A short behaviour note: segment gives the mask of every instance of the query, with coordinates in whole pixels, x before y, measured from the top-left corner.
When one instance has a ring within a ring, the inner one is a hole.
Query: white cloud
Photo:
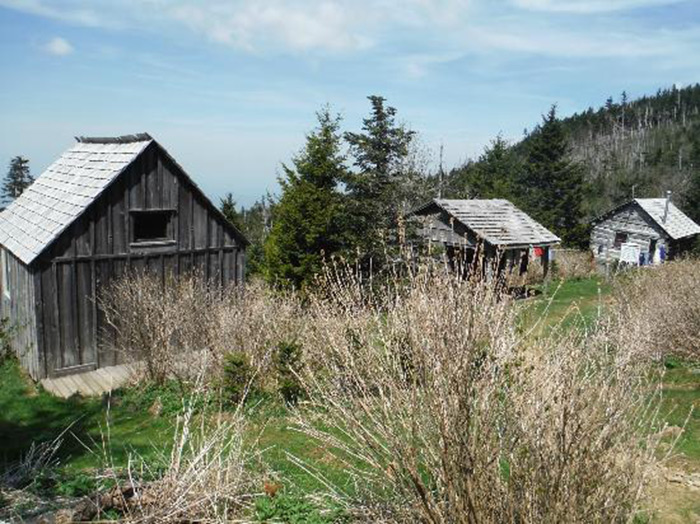
[[[181,4],[170,10],[170,15],[214,41],[250,51],[276,50],[301,51],[322,51],[339,52],[363,49],[370,46],[371,40],[361,32],[361,24],[357,24],[359,17],[342,2],[318,1],[291,2],[268,1],[264,2],[239,2],[235,4],[218,2],[202,4]]]
[[[259,54],[301,55],[312,58],[356,54],[372,49],[378,57],[396,62],[406,76],[418,79],[427,76],[436,65],[464,55],[498,56],[507,59],[526,54],[559,57],[662,57],[666,60],[681,59],[696,55],[700,45],[700,22],[687,21],[683,27],[661,27],[652,18],[636,17],[632,20],[623,16],[625,11],[697,0],[330,0],[119,0],[0,0],[2,6],[79,25],[131,29],[169,34],[181,34],[184,26],[196,35],[243,52]],[[606,13],[581,24],[580,14]],[[546,15],[557,13],[556,19]]]
[[[511,0],[515,6],[525,9],[538,11],[585,14],[610,12],[680,3],[686,0]]]
[[[56,37],[47,42],[43,49],[49,53],[56,56],[66,56],[74,52],[74,47],[66,40],[60,37]]]

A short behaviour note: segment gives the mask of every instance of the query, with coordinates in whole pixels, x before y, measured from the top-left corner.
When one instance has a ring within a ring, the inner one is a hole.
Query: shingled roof
[[[78,137],[75,145],[65,152],[29,187],[0,214],[0,243],[28,266],[67,228],[71,225],[105,189],[155,140],[147,133],[132,135],[98,138]],[[236,231],[244,243],[248,242]],[[198,187],[190,180],[193,186],[201,193]]]
[[[671,202],[668,203],[668,214],[664,221],[664,217],[666,202],[666,198],[638,198],[633,201],[640,206],[650,217],[661,228],[674,240],[689,237],[700,233],[700,226],[686,215]]]
[[[493,245],[506,247],[525,246],[538,246],[555,244],[560,242],[559,238],[506,199],[471,200],[435,199],[410,214],[425,215],[441,210],[447,213],[481,238]]]

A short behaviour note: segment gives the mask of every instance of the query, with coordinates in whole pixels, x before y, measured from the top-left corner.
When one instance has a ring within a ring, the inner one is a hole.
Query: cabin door
[[[56,292],[52,323],[56,327],[51,331],[54,338],[52,346],[55,352],[53,366],[48,370],[53,376],[92,370],[97,367],[95,318],[95,302],[93,298],[92,273],[89,261],[56,262],[53,268],[56,288]]]

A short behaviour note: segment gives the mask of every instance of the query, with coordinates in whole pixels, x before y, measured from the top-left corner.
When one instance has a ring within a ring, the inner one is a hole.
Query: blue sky
[[[344,116],[344,129],[357,130],[368,109],[367,94],[383,94],[397,110],[401,121],[419,132],[423,146],[434,153],[442,142],[448,167],[477,155],[496,133],[515,141],[556,101],[564,115],[602,104],[607,97],[626,90],[632,97],[655,92],[659,87],[700,82],[700,0],[325,0],[0,0],[0,163],[5,166],[13,155],[28,156],[37,175],[79,135],[113,135],[145,131],[156,137],[214,199],[231,190],[241,203],[250,204],[267,190],[275,191],[280,162],[287,161],[303,145],[305,133],[315,124],[315,110],[327,103]]]

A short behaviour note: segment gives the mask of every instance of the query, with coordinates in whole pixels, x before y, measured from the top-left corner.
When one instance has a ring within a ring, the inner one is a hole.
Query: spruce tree
[[[22,193],[34,180],[30,173],[29,160],[21,156],[16,156],[10,162],[9,169],[2,187],[2,197],[5,202],[8,203],[20,196]]]
[[[299,289],[311,283],[314,277],[322,268],[324,256],[329,257],[342,247],[343,229],[343,203],[337,185],[345,176],[344,158],[341,152],[342,140],[339,134],[340,117],[332,115],[327,107],[318,113],[318,127],[307,136],[305,148],[292,160],[293,168],[283,164],[284,177],[280,179],[282,195],[274,210],[272,229],[265,243],[266,278],[273,283],[287,285]]]
[[[520,184],[520,192],[523,196],[520,203],[530,215],[561,238],[564,245],[583,247],[587,240],[587,226],[583,221],[584,180],[582,167],[571,160],[569,143],[563,126],[556,114],[556,105],[553,105],[548,114],[543,116],[543,121],[531,138],[522,178]]]
[[[477,161],[467,170],[465,183],[466,187],[465,197],[483,199],[500,198],[512,200],[516,200],[515,187],[517,176],[522,168],[521,163],[506,141],[499,134],[484,151]]]
[[[349,145],[356,170],[348,175],[345,180],[348,196],[348,206],[353,226],[352,237],[352,245],[364,259],[374,257],[381,252],[383,240],[390,243],[396,237],[395,233],[400,213],[402,177],[407,174],[402,168],[402,163],[407,157],[415,133],[395,122],[396,109],[385,104],[386,98],[372,95],[368,97],[372,107],[370,117],[363,119],[363,128],[361,133],[345,132],[345,139]]]
[[[244,231],[244,227],[241,214],[237,208],[237,204],[231,192],[228,192],[225,197],[220,199],[220,209],[221,211],[229,222],[240,231]]]

